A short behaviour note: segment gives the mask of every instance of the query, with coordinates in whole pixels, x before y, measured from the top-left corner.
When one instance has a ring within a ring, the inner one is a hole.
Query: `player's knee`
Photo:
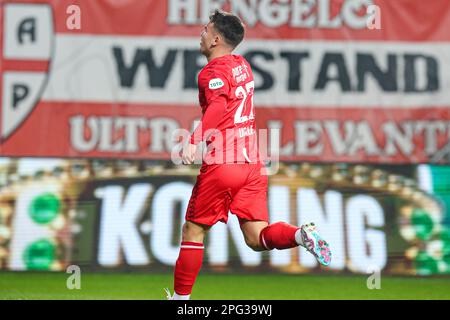
[[[184,223],[182,229],[182,235],[183,239],[189,239],[197,236],[199,231],[194,228],[188,223]]]
[[[254,251],[263,251],[265,250],[261,245],[259,241],[259,236],[258,239],[254,238],[245,238],[245,241],[248,247],[252,249]]]
[[[266,250],[260,241],[260,236],[261,232],[266,226],[266,224],[259,224],[251,223],[253,224],[249,224],[242,226],[241,226],[244,236],[245,241],[248,247],[255,251],[262,251]]]
[[[183,224],[182,231],[182,237],[183,241],[203,242],[204,237],[207,231],[199,226],[194,224],[187,221]]]

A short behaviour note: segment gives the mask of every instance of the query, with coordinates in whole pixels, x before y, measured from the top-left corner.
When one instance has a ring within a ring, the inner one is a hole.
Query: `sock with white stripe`
[[[188,242],[182,242],[181,244],[179,256],[175,265],[174,280],[174,300],[188,300],[197,276],[202,266],[204,247],[202,243]]]
[[[260,236],[260,242],[261,246],[268,250],[271,250],[275,248],[280,250],[292,248],[303,244],[301,237],[300,228],[296,226],[291,225],[284,222],[277,222],[268,226],[261,231]]]

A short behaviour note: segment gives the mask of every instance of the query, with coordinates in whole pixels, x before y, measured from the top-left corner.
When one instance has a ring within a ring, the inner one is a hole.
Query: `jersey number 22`
[[[234,124],[239,124],[254,119],[253,104],[253,97],[254,85],[255,87],[254,81],[249,81],[245,86],[240,86],[236,89],[235,94],[236,97],[243,98],[235,114],[234,120]]]

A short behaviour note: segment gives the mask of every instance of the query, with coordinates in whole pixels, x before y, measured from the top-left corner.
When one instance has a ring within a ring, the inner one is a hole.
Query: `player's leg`
[[[174,294],[172,298],[174,300],[189,300],[191,292],[197,276],[201,268],[203,260],[204,245],[203,244],[205,236],[210,228],[210,226],[198,224],[190,221],[186,221],[183,226],[182,231],[182,240],[179,255],[175,265],[174,276]]]
[[[211,226],[219,221],[226,222],[228,218],[228,212],[230,197],[227,192],[229,188],[226,179],[222,179],[220,173],[223,169],[219,165],[202,166],[193,190],[186,213],[186,222],[183,226],[182,233],[182,239],[179,256],[176,263],[174,278],[174,299],[189,299],[194,283],[202,265],[204,248],[203,244],[204,238]]]
[[[247,165],[248,177],[245,184],[237,193],[233,198],[230,208],[231,212],[239,217],[241,229],[247,244],[252,249],[257,251],[270,250],[275,248],[280,249],[288,249],[299,245],[303,245],[300,228],[283,222],[274,223],[269,225],[267,205],[268,176],[261,174],[261,166],[257,165]]]
[[[248,221],[240,219],[240,227],[242,231],[245,241],[248,247],[255,251],[264,251],[268,249],[262,245],[260,241],[260,235],[262,230],[268,226],[268,222],[264,221]]]
[[[241,228],[246,242],[249,247],[256,251],[260,251],[276,249],[281,250],[301,246],[305,247],[308,251],[314,255],[321,264],[328,265],[331,261],[331,253],[327,242],[321,238],[313,223],[304,225],[300,227],[295,226],[282,222],[277,222],[269,225],[266,221],[242,221]]]
[[[190,221],[186,221],[183,225],[182,230],[182,242],[188,242],[203,243],[205,237],[211,226],[197,223],[195,222]]]
[[[327,266],[331,261],[331,253],[327,242],[322,239],[313,223],[298,227],[284,222],[268,223],[267,196],[268,181],[267,176],[262,176],[256,165],[254,168],[249,167],[250,172],[249,177],[245,186],[241,188],[234,198],[230,206],[231,212],[235,214],[239,217],[245,240],[249,247],[257,251],[279,249],[279,250],[292,248],[300,245],[305,247],[309,252],[313,254],[320,263]]]
[[[304,246],[301,234],[301,228],[282,222],[277,222],[269,225],[266,221],[249,221],[241,220],[241,228],[246,242],[249,247],[256,251],[260,251],[276,249],[289,249],[300,245]]]

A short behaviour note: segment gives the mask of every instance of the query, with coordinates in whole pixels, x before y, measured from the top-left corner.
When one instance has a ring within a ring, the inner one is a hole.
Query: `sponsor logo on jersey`
[[[213,78],[215,79],[211,79],[209,83],[209,88],[215,90],[213,89],[217,89],[220,88],[224,86],[224,82],[219,78]]]

